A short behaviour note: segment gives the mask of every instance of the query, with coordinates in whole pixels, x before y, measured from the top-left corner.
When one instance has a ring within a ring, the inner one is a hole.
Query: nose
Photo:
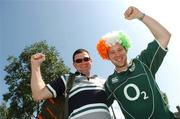
[[[120,56],[122,54],[120,52],[116,51],[115,54],[115,56]]]

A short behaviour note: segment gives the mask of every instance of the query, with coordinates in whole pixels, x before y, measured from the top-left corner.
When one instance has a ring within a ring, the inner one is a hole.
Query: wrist
[[[146,15],[147,14],[143,13],[137,18],[141,21],[143,21],[143,20]]]
[[[35,64],[31,64],[31,70],[37,71],[40,70],[40,65]]]

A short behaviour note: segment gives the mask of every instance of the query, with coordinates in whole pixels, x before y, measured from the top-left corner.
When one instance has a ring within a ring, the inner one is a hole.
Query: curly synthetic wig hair
[[[109,48],[116,44],[117,43],[118,43],[124,47],[127,52],[128,50],[131,46],[131,43],[129,37],[124,33],[120,31],[112,31],[114,32],[110,32],[103,36],[98,42],[96,47],[98,51],[98,52],[102,59],[107,60],[109,60],[107,52],[108,52]]]

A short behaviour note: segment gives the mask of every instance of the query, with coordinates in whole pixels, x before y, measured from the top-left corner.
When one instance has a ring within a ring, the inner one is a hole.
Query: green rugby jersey
[[[110,106],[113,103],[114,99],[116,99],[126,119],[169,119],[173,118],[170,113],[171,113],[165,103],[162,97],[159,89],[155,81],[155,74],[160,66],[166,54],[167,50],[161,48],[158,42],[156,40],[150,43],[149,43],[147,48],[143,51],[142,51],[140,55],[131,61],[127,70],[123,72],[119,73],[115,72],[111,75],[108,78],[108,79],[105,84],[105,87],[108,98],[108,102]]]

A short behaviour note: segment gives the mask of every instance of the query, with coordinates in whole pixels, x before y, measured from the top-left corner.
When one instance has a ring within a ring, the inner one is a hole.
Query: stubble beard
[[[116,70],[121,71],[127,68],[128,64],[127,66],[127,58],[126,60],[125,58],[123,63],[114,63]]]

